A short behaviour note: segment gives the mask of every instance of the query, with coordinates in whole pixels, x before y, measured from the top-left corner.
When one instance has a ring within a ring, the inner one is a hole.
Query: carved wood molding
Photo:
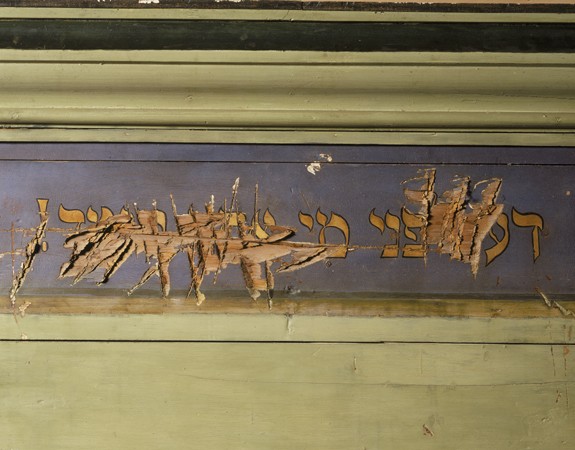
[[[414,143],[476,143],[572,144],[575,127],[575,56],[571,54],[518,53],[372,52],[244,51],[62,50],[22,50],[0,49],[0,137],[4,140],[121,140],[283,142],[297,142],[297,138],[287,132],[298,131],[303,141],[367,143],[409,142]]]

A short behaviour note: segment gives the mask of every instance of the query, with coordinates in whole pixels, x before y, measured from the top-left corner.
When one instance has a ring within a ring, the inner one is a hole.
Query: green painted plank
[[[94,340],[111,341],[116,340],[139,341],[196,341],[349,342],[423,342],[548,343],[552,344],[575,343],[575,322],[572,317],[558,318],[507,319],[499,318],[470,318],[466,319],[431,317],[413,318],[304,316],[252,314],[191,314],[169,315],[148,314],[114,315],[27,315],[23,318],[4,313],[0,317],[0,339],[25,340]]]
[[[483,12],[479,14],[472,12],[447,12],[429,11],[425,12],[393,11],[337,11],[301,9],[219,9],[169,8],[134,8],[118,9],[117,2],[112,3],[113,8],[45,7],[45,1],[38,7],[0,7],[0,17],[14,19],[104,19],[189,20],[250,20],[305,21],[349,21],[372,22],[446,22],[535,23],[550,22],[572,23],[575,19],[575,14],[567,13],[565,6],[561,12],[499,12],[493,13]],[[102,1],[101,6],[107,5]],[[562,0],[566,3],[570,0]]]
[[[353,130],[305,130],[299,129],[261,130],[245,128],[228,129],[220,128],[211,129],[182,127],[151,128],[116,126],[105,127],[91,126],[56,126],[12,125],[0,127],[0,140],[15,142],[107,142],[218,143],[269,143],[278,144],[299,143],[365,144],[418,145],[491,145],[526,146],[575,146],[575,132],[543,130],[521,132],[513,129],[494,131],[461,130],[443,131],[416,131],[408,129],[392,131],[378,130],[363,131]]]
[[[568,399],[575,386],[574,346],[430,345],[205,344],[75,343],[0,343],[0,383],[2,394],[0,429],[3,447],[23,449],[146,448],[273,449],[428,449],[543,449],[572,448],[575,434],[574,403]]]

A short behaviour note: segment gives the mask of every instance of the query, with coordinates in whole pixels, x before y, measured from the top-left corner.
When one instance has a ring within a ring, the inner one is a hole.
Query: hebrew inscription
[[[239,207],[240,177],[233,182],[228,196],[217,202],[212,194],[200,209],[191,204],[180,210],[180,200],[169,194],[171,211],[159,209],[155,200],[147,210],[134,203],[115,209],[106,205],[95,206],[64,203],[57,199],[37,197],[38,224],[31,228],[12,227],[1,232],[11,234],[11,248],[1,254],[12,258],[13,275],[8,294],[14,305],[19,292],[31,276],[36,261],[53,248],[47,244],[54,232],[64,237],[63,246],[68,253],[67,259],[60,262],[59,278],[69,280],[74,285],[97,274],[96,286],[106,285],[132,259],[139,255],[145,259],[147,267],[133,281],[126,294],[131,295],[154,278],[159,279],[161,297],[169,297],[172,289],[172,265],[186,263],[188,274],[187,295],[200,304],[207,298],[202,287],[206,277],[211,274],[213,283],[224,277],[229,266],[239,266],[245,288],[254,300],[264,295],[271,302],[278,275],[306,269],[323,261],[346,260],[351,253],[376,251],[382,260],[419,259],[426,261],[430,254],[446,255],[455,263],[468,264],[471,276],[476,277],[483,266],[490,266],[508,249],[512,233],[530,233],[534,264],[542,253],[541,236],[545,229],[544,217],[535,212],[521,212],[511,205],[510,214],[504,212],[505,205],[499,198],[504,185],[502,177],[475,181],[469,176],[457,176],[451,182],[451,188],[437,194],[437,169],[426,167],[398,185],[398,196],[403,197],[403,205],[394,210],[374,200],[370,210],[349,216],[321,205],[308,204],[309,209],[291,212],[300,227],[279,223],[269,205],[262,205],[258,184],[246,189],[253,189],[253,201],[249,208]],[[365,234],[353,232],[363,221],[380,237],[378,244],[362,242]],[[15,234],[29,237],[25,245],[18,247],[15,243]],[[300,239],[303,229],[307,239]],[[181,253],[186,259],[175,259]]]

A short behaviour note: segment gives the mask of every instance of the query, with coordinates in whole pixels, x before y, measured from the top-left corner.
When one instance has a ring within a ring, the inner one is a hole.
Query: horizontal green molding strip
[[[197,21],[173,20],[20,20],[0,20],[0,48],[15,49],[124,50],[274,50],[348,52],[410,51],[465,52],[571,53],[575,51],[575,26],[568,23],[540,23],[536,24],[506,23],[416,23],[338,22],[229,21],[207,20]]]
[[[308,52],[304,55],[294,52],[188,52],[79,52],[21,51],[0,51],[0,121],[5,127],[140,128],[159,129],[304,131],[435,132],[506,132],[539,133],[543,131],[569,133],[575,129],[575,57],[569,54],[548,54],[502,55],[472,54],[459,58],[457,54],[398,54],[395,62],[391,53],[367,55]]]
[[[269,342],[354,342],[373,343],[382,342],[475,343],[536,344],[575,344],[575,319],[571,316],[548,318],[488,318],[402,317],[364,317],[287,315],[275,314],[226,314],[220,313],[198,314],[65,314],[28,314],[24,316],[0,313],[0,340],[128,341]]]
[[[513,130],[484,131],[470,130],[432,131],[396,130],[392,131],[378,130],[363,131],[345,130],[314,130],[288,129],[279,130],[235,129],[179,128],[168,127],[160,128],[95,127],[58,127],[26,125],[0,126],[0,141],[9,142],[122,142],[223,143],[316,144],[431,145],[471,145],[548,146],[575,146],[575,132],[551,132],[547,130],[524,132]]]
[[[5,19],[114,19],[177,20],[244,20],[289,21],[380,22],[457,22],[474,23],[478,22],[499,23],[540,23],[544,22],[571,23],[575,22],[575,9],[572,14],[568,12],[568,5],[564,5],[559,12],[541,12],[537,13],[527,12],[444,12],[426,11],[422,12],[412,11],[337,11],[301,9],[205,9],[183,8],[150,8],[143,4],[139,9],[97,8],[35,7],[0,7],[0,18]]]
[[[0,141],[181,142],[395,144],[418,145],[574,145],[575,77],[575,54],[402,52],[302,52],[280,51],[101,51],[24,50],[0,49]]]
[[[6,64],[31,63],[35,64],[50,63],[89,64],[99,65],[109,63],[128,65],[148,64],[161,65],[196,65],[215,64],[224,66],[233,65],[294,65],[311,67],[322,66],[380,66],[399,67],[403,66],[488,67],[501,68],[531,66],[546,68],[575,67],[575,53],[506,53],[502,52],[492,53],[470,52],[456,53],[448,52],[347,52],[287,51],[274,51],[224,50],[213,51],[197,50],[42,50],[0,49],[0,62]],[[520,87],[522,80],[517,79],[516,84]]]

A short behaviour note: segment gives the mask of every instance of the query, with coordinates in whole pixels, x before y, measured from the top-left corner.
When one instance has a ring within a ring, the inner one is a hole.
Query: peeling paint
[[[21,304],[18,308],[18,311],[22,318],[23,317],[24,317],[27,309],[32,303],[28,301],[26,301],[22,306]]]
[[[420,176],[404,181],[404,194],[408,204],[419,206],[416,211],[411,211],[406,205],[402,210],[402,219],[405,224],[405,237],[416,242],[418,238],[413,230],[419,230],[419,243],[404,246],[404,256],[425,257],[433,244],[441,254],[448,254],[453,259],[470,264],[473,275],[477,275],[481,253],[482,242],[502,213],[504,205],[495,203],[503,181],[497,178],[480,181],[471,188],[469,177],[456,178],[453,182],[455,186],[438,197],[435,190],[436,169],[425,169]],[[481,202],[471,202],[471,192],[481,186]]]
[[[316,175],[321,169],[321,164],[318,162],[313,162],[307,165],[306,164],[307,171],[313,175]]]
[[[325,153],[321,153],[320,155],[319,153],[319,160],[316,160],[306,165],[306,167],[307,171],[313,175],[316,175],[322,168],[322,162],[332,163],[333,159],[331,155]]]

